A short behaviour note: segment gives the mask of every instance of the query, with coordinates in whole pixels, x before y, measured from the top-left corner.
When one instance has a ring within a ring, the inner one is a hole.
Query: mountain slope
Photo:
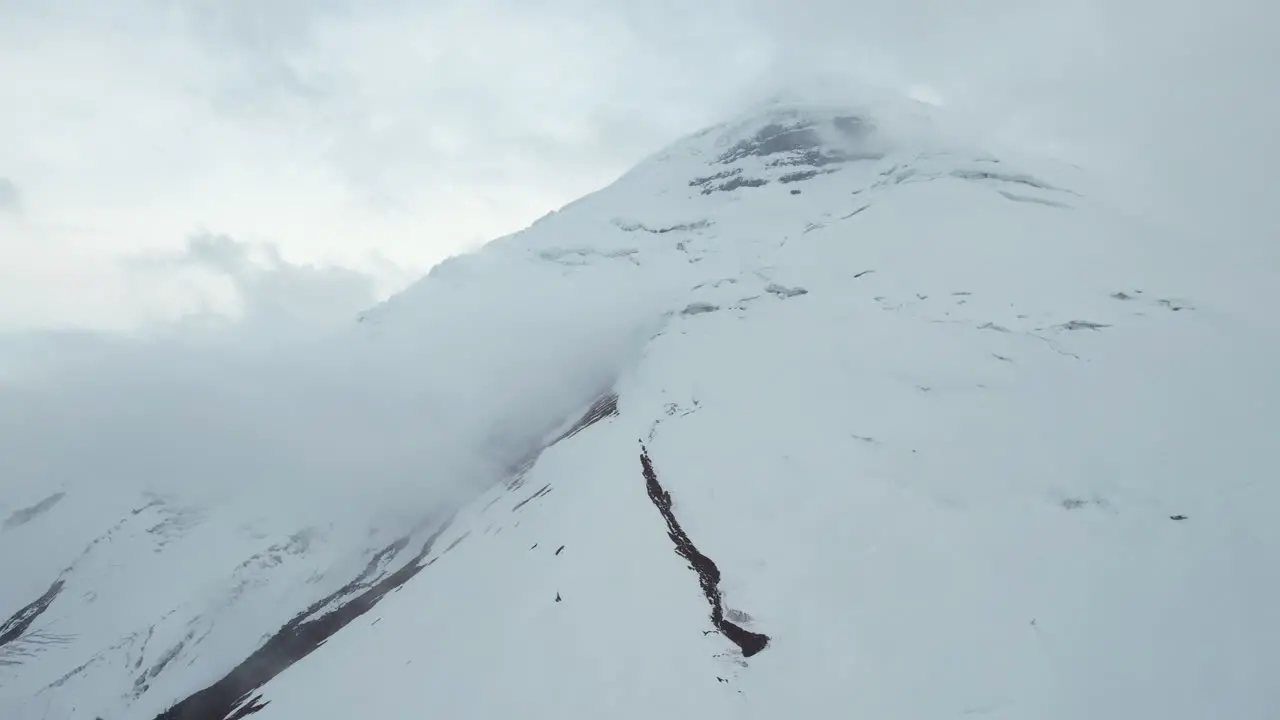
[[[75,636],[68,649],[31,652],[0,675],[14,717],[154,717],[221,718],[237,710],[266,718],[367,717],[814,717],[1268,717],[1280,709],[1269,679],[1280,667],[1277,651],[1261,639],[1280,634],[1275,557],[1280,537],[1265,511],[1278,498],[1268,449],[1276,427],[1277,348],[1253,309],[1177,239],[1112,211],[1083,172],[1033,159],[1011,163],[928,140],[912,118],[873,115],[859,108],[788,105],[764,109],[693,135],[649,159],[616,183],[473,255],[449,260],[416,286],[363,316],[358,337],[375,352],[408,359],[424,331],[463,345],[484,331],[520,333],[507,288],[519,288],[518,302],[588,328],[573,351],[592,355],[594,397],[567,397],[546,416],[570,418],[554,430],[467,396],[534,450],[479,496],[369,541],[356,528],[280,542],[236,588],[238,601],[168,614],[192,583],[222,584],[249,571],[213,568],[125,616],[71,601],[112,582],[71,563],[49,605],[17,615],[18,643]],[[162,502],[138,511],[166,516],[113,531],[133,544],[101,556],[137,568],[136,589],[235,536],[231,513],[181,535],[184,552],[152,551],[183,513]],[[277,633],[324,617],[334,632],[318,650]],[[54,533],[70,492],[11,532]],[[500,387],[504,358],[477,358],[483,376]],[[43,591],[32,570],[24,599]],[[166,637],[154,653],[148,621]],[[623,329],[606,341],[601,317]]]

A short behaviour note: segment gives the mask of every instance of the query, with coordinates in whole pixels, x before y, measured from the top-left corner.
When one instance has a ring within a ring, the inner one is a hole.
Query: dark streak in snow
[[[155,720],[238,720],[267,707],[260,694],[249,698],[251,693],[312,652],[349,623],[366,613],[388,593],[399,588],[425,567],[424,560],[438,539],[452,523],[450,517],[426,541],[416,556],[398,570],[371,584],[364,582],[387,552],[406,543],[408,539],[402,539],[374,557],[361,575],[344,587],[315,603],[288,623],[256,651],[219,681],[181,701],[157,716]],[[356,593],[360,594],[326,612],[325,608],[338,599]]]
[[[552,488],[550,484],[547,484],[532,495],[516,504],[512,509],[513,512],[518,510],[533,500],[544,496],[550,492]]]
[[[606,418],[618,416],[618,397],[616,393],[611,392],[596,400],[580,420],[571,428],[551,443],[553,445],[561,441],[572,437],[585,429]]]
[[[0,628],[0,648],[21,638],[36,619],[50,606],[60,593],[64,586],[64,580],[58,579],[47,589],[43,595],[14,613]]]
[[[462,534],[451,542],[442,553],[442,555],[447,553],[452,550],[462,542],[470,535],[470,530]]]
[[[1095,331],[1110,327],[1110,325],[1088,321],[1078,320],[1073,320],[1066,323],[1056,326],[1057,329],[1068,330],[1075,330],[1086,329]]]
[[[672,497],[660,484],[647,451],[642,443],[640,457],[648,495],[666,522],[669,536],[675,545],[676,553],[690,562],[691,567],[698,575],[703,592],[711,606],[711,620],[716,629],[741,649],[744,657],[750,657],[767,648],[770,639],[767,635],[751,632],[727,620],[724,613],[722,596],[719,586],[721,576],[717,564],[699,551],[674,516]]]
[[[618,397],[616,393],[610,391],[597,399],[580,419],[568,430],[550,442],[533,450],[511,469],[506,485],[509,490],[519,489],[524,483],[525,478],[543,452],[558,443],[574,436],[583,430],[606,418],[617,416],[618,412],[617,405]],[[494,498],[485,509],[497,502],[498,498]]]

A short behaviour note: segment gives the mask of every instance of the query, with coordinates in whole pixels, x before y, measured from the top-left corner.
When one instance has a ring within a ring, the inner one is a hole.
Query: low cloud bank
[[[358,312],[374,303],[374,282],[352,271],[296,267],[267,251],[265,260],[250,261],[251,248],[228,238],[194,239],[183,256],[163,262],[196,267],[231,285],[235,292],[233,321],[213,312],[130,336],[69,332],[0,336],[0,434],[0,456],[6,457],[7,482],[31,492],[158,493],[197,503],[249,502],[284,522],[322,523],[357,514],[407,522],[493,481],[543,436],[606,389],[657,327],[668,304],[661,285],[631,264],[574,273],[496,247],[450,260],[422,281],[363,316]]]

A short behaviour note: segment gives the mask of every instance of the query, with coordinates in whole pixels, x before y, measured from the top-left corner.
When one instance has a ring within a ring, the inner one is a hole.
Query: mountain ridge
[[[1267,471],[1275,347],[1246,331],[1248,315],[1156,231],[1109,211],[1080,170],[1053,163],[1010,163],[948,143],[915,143],[922,126],[881,118],[863,106],[777,104],[690,135],[652,156],[612,184],[471,255],[447,260],[416,285],[366,313],[344,341],[431,377],[438,402],[477,405],[473,422],[495,421],[490,447],[508,468],[446,515],[358,540],[358,529],[238,540],[248,556],[221,612],[189,597],[149,624],[138,608],[133,629],[59,589],[33,627],[80,636],[0,669],[0,706],[8,717],[91,717],[185,718],[358,716],[562,717],[566,715],[748,717],[843,713],[898,717],[980,714],[1011,717],[1262,716],[1276,706],[1265,668],[1280,668],[1274,651],[1251,639],[1280,626],[1264,599],[1276,576],[1263,568],[1280,541],[1261,510],[1274,498]],[[116,531],[143,587],[157,565],[136,560],[144,551],[177,566],[228,540],[207,523],[210,511],[155,498]],[[343,626],[291,664],[214,687],[272,639],[324,616]],[[504,355],[437,369],[422,359],[485,336],[511,333],[534,371],[503,383]],[[578,324],[572,392],[520,392],[527,378],[554,378],[567,351],[537,349],[540,327]],[[72,492],[14,531],[39,539],[77,499]],[[503,416],[503,397],[550,403]],[[218,586],[224,576],[215,570],[190,581]]]

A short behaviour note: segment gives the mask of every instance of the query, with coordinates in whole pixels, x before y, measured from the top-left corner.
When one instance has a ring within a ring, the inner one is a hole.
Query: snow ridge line
[[[711,620],[717,630],[741,649],[744,657],[751,657],[765,649],[770,641],[769,636],[752,632],[733,623],[725,618],[722,595],[719,586],[721,575],[715,562],[700,552],[680,525],[673,512],[673,502],[671,496],[660,484],[645,446],[642,441],[640,458],[648,495],[666,522],[669,536],[675,545],[675,552],[690,562],[690,568],[697,572],[702,590],[711,606]]]
[[[614,392],[609,392],[597,399],[588,409],[581,419],[572,427],[548,444],[548,447],[575,436],[580,432],[606,418],[618,416],[618,395]]]
[[[604,419],[618,416],[618,395],[611,390],[597,399],[574,425],[553,440],[536,448],[528,454],[511,470],[509,478],[505,483],[509,491],[519,489],[524,483],[525,478],[543,452],[560,442],[573,437],[587,428]],[[497,502],[496,496],[489,506]]]

